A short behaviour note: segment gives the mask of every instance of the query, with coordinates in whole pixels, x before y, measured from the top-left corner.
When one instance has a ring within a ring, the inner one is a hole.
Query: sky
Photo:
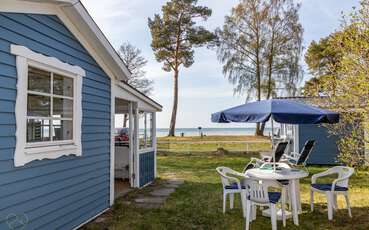
[[[157,114],[157,128],[168,128],[171,115],[173,88],[173,73],[162,71],[162,64],[156,61],[150,45],[151,37],[147,22],[149,17],[161,12],[161,7],[168,1],[162,0],[107,0],[101,1],[81,0],[107,38],[116,50],[123,42],[129,42],[141,50],[148,63],[145,69],[148,78],[154,80],[154,90],[151,97],[163,106],[163,111]],[[195,53],[195,63],[189,68],[182,68],[179,77],[179,106],[177,114],[177,128],[211,127],[244,127],[252,124],[219,124],[211,123],[210,114],[245,102],[245,96],[233,96],[233,87],[222,74],[222,65],[218,62],[215,52],[206,48],[196,48]],[[301,3],[300,16],[300,21],[304,29],[304,38],[303,45],[306,49],[312,40],[318,40],[339,29],[342,12],[349,12],[353,6],[358,6],[360,0],[297,0]],[[206,6],[212,9],[212,15],[204,24],[210,31],[224,24],[224,16],[229,15],[231,8],[239,2],[238,0],[199,0],[197,4]],[[306,65],[302,63],[305,70],[305,80],[310,77],[307,72]]]

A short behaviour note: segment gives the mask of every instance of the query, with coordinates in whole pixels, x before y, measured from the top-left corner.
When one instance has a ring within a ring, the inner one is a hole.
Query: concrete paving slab
[[[135,199],[135,202],[137,203],[141,203],[158,204],[162,204],[166,201],[167,197],[155,197],[149,196],[147,197],[140,197]]]
[[[155,196],[163,196],[167,197],[171,195],[170,194],[174,192],[176,190],[173,188],[158,188],[160,189],[156,189],[151,192],[150,195]]]

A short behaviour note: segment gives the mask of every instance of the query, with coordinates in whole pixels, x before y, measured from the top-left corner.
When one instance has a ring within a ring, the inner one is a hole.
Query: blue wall
[[[317,141],[309,157],[308,164],[337,164],[337,157],[338,153],[337,142],[338,138],[335,136],[329,134],[326,128],[319,125],[299,125],[299,147],[300,151],[301,151],[305,143],[308,139],[313,139]]]
[[[110,79],[56,16],[4,13],[0,13],[0,229],[8,229],[8,223],[13,222],[11,217],[9,221],[5,220],[14,214],[29,220],[26,229],[70,229],[77,226],[88,219],[109,207],[110,131]],[[14,44],[26,46],[36,52],[55,57],[70,64],[81,66],[86,72],[86,76],[83,80],[83,98],[82,157],[69,156],[51,160],[34,161],[23,167],[14,168],[13,158],[15,147],[15,131],[16,127],[15,118],[16,83],[17,79],[16,73],[15,58],[10,52],[10,44]]]
[[[155,167],[154,158],[155,152],[153,151],[150,152],[142,153],[139,155],[139,181],[140,187],[145,185],[153,181],[155,177],[154,172],[155,174]]]

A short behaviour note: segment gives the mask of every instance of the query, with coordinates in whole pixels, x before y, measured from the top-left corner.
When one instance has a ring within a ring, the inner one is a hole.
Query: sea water
[[[254,135],[255,133],[255,128],[246,127],[244,128],[203,128],[200,130],[197,128],[177,128],[176,131],[176,136],[181,136],[182,132],[185,136],[199,136],[201,132],[205,135],[209,136],[216,135]],[[157,128],[157,137],[161,137],[169,135],[168,134],[169,129],[165,128]],[[264,133],[264,135],[268,136],[271,132],[271,128],[265,128]]]

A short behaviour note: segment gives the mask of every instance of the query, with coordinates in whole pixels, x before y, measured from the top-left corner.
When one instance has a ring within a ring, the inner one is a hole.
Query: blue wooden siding
[[[8,13],[0,13],[0,229],[8,229],[8,223],[12,224],[12,219],[6,220],[12,215],[27,216],[28,220],[26,229],[70,229],[77,226],[105,209],[109,207],[110,139],[110,79],[89,54],[56,16]],[[86,72],[83,82],[82,104],[83,110],[82,133],[82,157],[66,156],[53,160],[35,161],[15,169],[13,159],[16,141],[15,136],[16,125],[15,120],[16,80],[17,82],[15,57],[10,54],[10,44],[23,45],[36,52],[49,56],[55,57],[70,64],[81,66]]]
[[[299,145],[300,151],[303,147],[303,146],[308,139],[313,139],[317,141],[308,160],[308,164],[337,164],[337,156],[338,152],[337,143],[338,138],[335,136],[329,134],[326,128],[319,125],[299,125]]]
[[[155,177],[154,172],[155,174],[155,167],[154,160],[155,152],[153,151],[150,152],[142,153],[139,155],[139,181],[140,187],[141,187],[153,181]]]

